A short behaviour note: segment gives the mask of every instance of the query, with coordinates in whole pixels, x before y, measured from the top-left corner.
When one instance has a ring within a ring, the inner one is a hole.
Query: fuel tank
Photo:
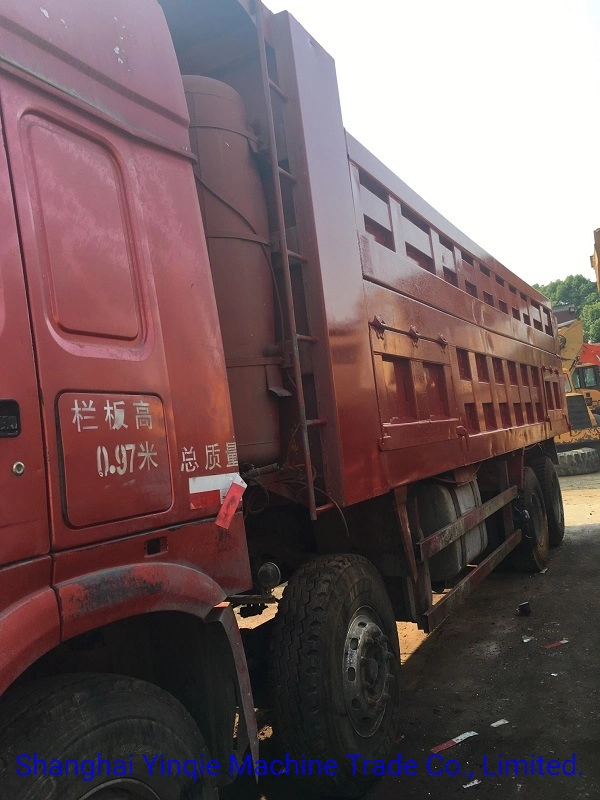
[[[247,128],[243,98],[232,87],[214,79],[198,76],[184,76],[183,81],[191,120],[190,133],[192,149],[198,160],[195,170],[198,193],[204,222],[217,305],[226,359],[239,462],[259,466],[277,462],[280,450],[278,400],[276,392],[281,383],[279,363],[273,356],[275,349],[275,319],[274,284],[271,268],[267,206],[253,151],[254,138]]]
[[[470,481],[461,485],[444,484],[434,481],[419,483],[415,488],[419,517],[419,523],[425,537],[455,521],[459,517],[481,505],[481,495],[476,481]],[[485,523],[481,522],[458,539],[447,546],[429,560],[430,575],[432,582],[440,582],[453,578],[484,551],[488,543],[487,529]]]

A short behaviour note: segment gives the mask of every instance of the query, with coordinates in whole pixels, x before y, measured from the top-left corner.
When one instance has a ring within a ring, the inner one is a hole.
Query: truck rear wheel
[[[386,759],[392,750],[399,719],[399,647],[395,619],[385,587],[375,567],[363,557],[352,555],[321,556],[302,566],[291,578],[285,591],[276,617],[271,642],[270,685],[273,703],[273,724],[278,741],[292,758],[303,756],[323,762],[334,759],[338,773],[331,777],[314,775],[306,780],[313,792],[348,797],[360,797],[376,779],[368,772],[363,775],[360,761],[355,771],[348,754],[361,754],[364,759]]]
[[[555,547],[561,544],[565,533],[565,524],[563,503],[560,484],[555,467],[551,459],[546,456],[535,461],[532,465],[540,486],[544,500],[547,514],[549,543],[550,547]]]
[[[549,546],[548,522],[543,494],[534,470],[530,467],[524,467],[523,490],[521,512],[518,523],[522,533],[522,540],[512,554],[512,562],[517,570],[527,572],[536,572],[544,568],[547,562]]]
[[[191,774],[161,773],[159,755],[151,771],[143,756],[151,763],[157,754],[164,754],[165,758],[190,763],[207,756],[203,739],[193,719],[174,697],[149,683],[113,675],[66,675],[28,684],[14,695],[8,694],[0,703],[0,784],[3,796],[12,800],[179,800],[208,800],[216,796],[207,778]],[[123,764],[123,774],[115,774],[114,767],[120,760]],[[44,775],[40,760],[45,762],[47,774],[53,761],[53,774]],[[99,759],[111,764],[111,774],[99,764]],[[68,775],[64,775],[67,759],[71,761]]]

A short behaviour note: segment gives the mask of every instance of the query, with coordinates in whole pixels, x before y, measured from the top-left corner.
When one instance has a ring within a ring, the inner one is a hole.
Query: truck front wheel
[[[361,796],[375,780],[370,773],[370,766],[363,768],[368,760],[389,758],[396,735],[399,719],[399,648],[395,619],[385,587],[375,567],[363,557],[352,555],[321,556],[305,564],[292,576],[284,593],[275,621],[271,642],[270,682],[273,706],[273,726],[280,743],[291,758],[313,759],[321,764],[331,760],[335,766],[335,775],[319,775],[317,766],[308,778],[301,778],[314,792],[347,797]],[[348,758],[360,753],[362,758]]]
[[[152,684],[119,676],[83,674],[60,676],[29,684],[2,699],[0,707],[0,784],[2,797],[12,800],[163,800],[208,800],[216,797],[208,779],[194,772],[193,763],[199,764],[207,755],[203,739],[193,719],[175,698]],[[164,762],[172,759],[171,767]]]

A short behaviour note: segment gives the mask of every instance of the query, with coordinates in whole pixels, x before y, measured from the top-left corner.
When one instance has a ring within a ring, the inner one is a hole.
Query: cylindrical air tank
[[[245,106],[242,98],[232,87],[214,79],[198,76],[185,76],[183,80],[191,121],[191,146],[199,162],[195,169],[226,360],[239,461],[259,466],[276,462],[279,457],[279,420],[277,395],[268,390],[268,370],[279,370],[272,357],[275,348],[274,293],[270,264],[269,233],[266,201],[251,146],[254,137],[247,129]]]

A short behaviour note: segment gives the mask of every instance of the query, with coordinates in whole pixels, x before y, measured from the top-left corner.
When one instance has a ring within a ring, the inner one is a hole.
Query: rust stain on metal
[[[75,612],[71,614],[71,618],[78,618],[99,610],[121,604],[138,597],[161,596],[164,592],[164,586],[162,580],[151,581],[139,575],[134,568],[112,570],[110,575],[104,574],[87,580],[83,583],[74,581],[72,585],[73,589],[70,595],[65,596],[65,600],[71,604]]]

